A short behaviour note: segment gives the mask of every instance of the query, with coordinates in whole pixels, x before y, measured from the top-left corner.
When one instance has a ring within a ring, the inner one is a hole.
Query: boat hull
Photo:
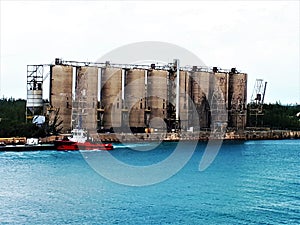
[[[69,151],[88,150],[113,150],[113,145],[110,143],[107,144],[103,143],[95,143],[87,142],[81,143],[70,141],[57,141],[53,144],[55,144],[55,148],[60,151]]]

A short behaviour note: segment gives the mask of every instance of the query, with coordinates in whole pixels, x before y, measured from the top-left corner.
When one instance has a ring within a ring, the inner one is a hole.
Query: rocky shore
[[[132,134],[124,133],[117,134],[115,133],[95,134],[90,136],[95,140],[100,140],[106,142],[130,142],[153,141],[193,141],[191,140],[207,141],[211,139],[237,140],[269,140],[292,139],[300,139],[300,131],[282,130],[245,130],[243,131],[231,131],[224,134],[216,133],[218,134],[211,134],[211,132],[202,131],[197,133],[186,132],[184,133],[153,133],[149,134],[141,133]]]

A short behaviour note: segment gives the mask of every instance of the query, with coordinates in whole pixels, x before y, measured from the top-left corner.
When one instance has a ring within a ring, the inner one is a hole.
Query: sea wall
[[[215,137],[209,132],[204,131],[199,133],[179,133],[181,134],[173,133],[154,133],[148,134],[142,133],[130,134],[126,133],[116,134],[112,133],[98,134],[90,135],[95,140],[99,140],[109,142],[125,142],[148,141],[177,141],[181,140],[188,141],[197,140],[202,141],[206,141]],[[248,130],[241,132],[227,132],[223,138],[225,140],[269,140],[292,139],[300,139],[300,131],[282,130],[253,131]]]

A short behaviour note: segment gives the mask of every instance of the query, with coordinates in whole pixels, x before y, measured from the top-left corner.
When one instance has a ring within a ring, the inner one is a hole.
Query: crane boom
[[[263,93],[262,99],[262,103],[261,103],[263,106],[265,95],[266,90],[267,82],[265,82]]]

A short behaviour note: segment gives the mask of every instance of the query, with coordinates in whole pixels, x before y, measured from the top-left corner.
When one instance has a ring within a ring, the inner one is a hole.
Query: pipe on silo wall
[[[180,117],[179,119],[180,109],[180,95],[179,97],[180,93],[180,66],[179,59],[177,59],[175,60],[176,66],[176,75],[177,73],[176,80],[176,121],[179,121]]]
[[[75,100],[76,92],[76,85],[77,71],[77,67],[73,66],[75,67],[72,67],[72,91],[73,101]],[[74,102],[73,103],[74,105]]]
[[[191,104],[190,91],[190,83],[191,85],[190,78],[190,72],[186,71],[180,71],[179,88],[179,99],[180,97],[179,103],[180,101],[179,108],[180,106],[179,113],[181,129],[186,131],[188,129],[192,126],[189,122],[189,113],[190,115],[193,111],[194,107],[193,108]]]
[[[98,82],[97,87],[98,87],[98,91],[97,98],[99,103],[101,100],[101,80],[102,68],[100,67],[98,67],[98,75],[97,73],[98,78]]]

